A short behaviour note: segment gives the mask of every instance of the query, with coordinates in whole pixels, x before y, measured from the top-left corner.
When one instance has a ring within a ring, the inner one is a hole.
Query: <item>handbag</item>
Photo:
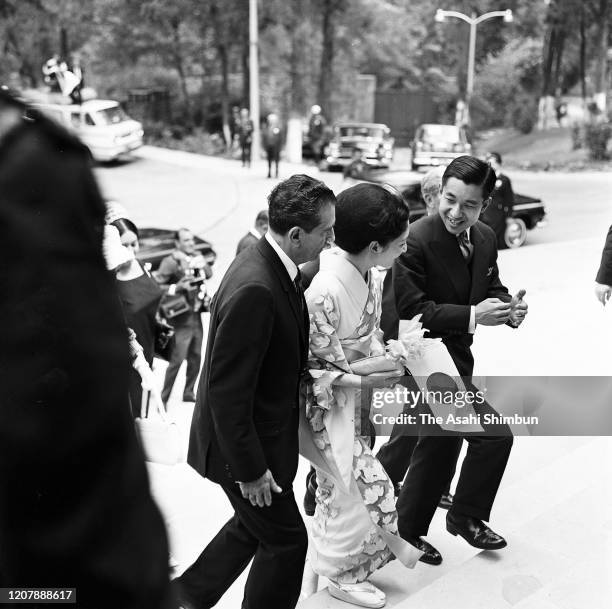
[[[180,433],[177,424],[169,419],[158,391],[154,390],[147,393],[143,391],[143,399],[141,407],[141,416],[135,419],[135,424],[146,461],[166,465],[173,465],[185,461],[181,447]],[[148,405],[152,402],[155,408],[156,416],[152,417]]]
[[[164,295],[160,304],[160,309],[162,314],[165,319],[169,320],[173,319],[182,314],[191,310],[191,307],[183,294],[177,294],[173,295]]]
[[[155,357],[168,361],[169,361],[170,357],[176,341],[174,327],[165,320],[161,315],[157,314],[155,320],[154,351]]]

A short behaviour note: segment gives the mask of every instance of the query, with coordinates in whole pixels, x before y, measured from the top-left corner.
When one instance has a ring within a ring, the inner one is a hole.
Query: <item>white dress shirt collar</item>
[[[265,233],[265,238],[269,243],[279,257],[281,261],[285,267],[290,278],[293,283],[298,273],[298,268],[295,264],[287,255],[271,236],[270,232]]]

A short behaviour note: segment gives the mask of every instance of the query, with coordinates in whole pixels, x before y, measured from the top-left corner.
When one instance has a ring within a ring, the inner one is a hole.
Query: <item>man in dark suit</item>
[[[510,180],[502,171],[502,158],[500,154],[496,152],[490,152],[487,156],[487,160],[494,171],[496,176],[495,185],[491,195],[491,202],[484,210],[481,218],[482,222],[492,228],[496,235],[497,245],[498,249],[504,249],[508,246],[505,241],[505,236],[507,225],[507,219],[511,217],[514,203],[514,194]]]
[[[183,362],[187,361],[185,386],[183,390],[183,402],[195,402],[195,386],[200,369],[203,334],[202,313],[206,296],[206,280],[212,276],[212,269],[197,249],[193,233],[184,227],[175,233],[175,243],[176,249],[162,260],[159,269],[153,274],[158,283],[165,288],[168,296],[183,294],[188,308],[184,312],[169,320],[174,328],[175,342],[170,354],[170,359],[166,371],[161,395],[164,405],[168,402],[179,370]]]
[[[595,293],[598,300],[605,306],[609,299],[612,293],[612,225],[608,232],[602,255],[600,267],[596,279]]]
[[[238,243],[236,251],[236,255],[240,254],[241,251],[258,243],[261,238],[268,230],[268,210],[261,210],[256,217],[254,226],[247,234],[242,237]]]
[[[206,356],[191,428],[188,461],[200,473],[220,485],[236,512],[194,563],[179,579],[183,604],[196,609],[213,607],[252,559],[243,602],[243,609],[293,609],[298,599],[307,545],[306,531],[297,507],[292,488],[298,460],[298,410],[300,378],[305,368],[308,349],[308,317],[297,265],[315,258],[333,236],[335,196],[323,183],[304,175],[295,175],[276,186],[269,197],[269,231],[256,246],[238,256],[228,270],[213,301]]]
[[[272,113],[267,116],[267,123],[262,133],[262,137],[263,147],[266,153],[268,164],[268,178],[272,178],[272,166],[274,163],[275,169],[275,177],[278,178],[279,174],[279,166],[280,156],[283,140],[283,133],[278,115]]]
[[[105,208],[89,164],[89,154],[85,147],[63,129],[33,112],[24,120],[25,107],[5,90],[0,88],[0,315],[3,325],[0,355],[0,588],[76,588],[76,603],[84,608],[168,609],[175,606],[170,591],[167,542],[163,520],[150,495],[143,456],[135,434],[128,399],[129,364],[127,335],[114,279],[107,270],[101,253]]]
[[[494,186],[495,174],[487,164],[473,157],[463,156],[451,162],[443,174],[439,213],[419,220],[411,228],[406,251],[392,268],[393,303],[388,301],[389,289],[383,300],[383,328],[387,337],[397,336],[399,319],[409,319],[420,313],[422,323],[429,331],[429,336],[442,338],[460,374],[468,384],[473,371],[472,340],[477,325],[519,325],[528,311],[520,293],[512,299],[498,277],[496,242],[493,231],[477,220]],[[403,458],[411,463],[397,503],[399,533],[406,539],[424,551],[423,562],[438,564],[442,561],[441,553],[420,537],[425,536],[441,496],[451,479],[463,437],[468,443],[468,452],[463,464],[452,507],[447,514],[447,529],[453,534],[459,534],[472,545],[484,549],[499,549],[506,545],[505,540],[486,525],[512,446],[512,438],[508,426],[484,426],[486,435],[450,435],[421,426],[418,443],[412,454],[401,455],[401,435],[394,444],[381,447],[378,457],[385,468],[393,469],[394,459]],[[474,404],[475,410],[481,414],[492,411],[489,405]],[[412,449],[413,444],[408,440],[405,444]]]

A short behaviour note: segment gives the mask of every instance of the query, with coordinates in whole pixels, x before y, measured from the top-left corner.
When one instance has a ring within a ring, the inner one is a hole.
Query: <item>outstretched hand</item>
[[[520,289],[513,297],[510,304],[511,310],[509,320],[513,327],[518,327],[524,320],[528,312],[528,305],[522,300],[526,293],[525,289]]]
[[[270,470],[267,470],[259,479],[249,482],[238,482],[243,498],[248,499],[252,505],[262,507],[271,505],[272,501],[272,492],[277,493],[281,493],[282,489],[275,481]]]

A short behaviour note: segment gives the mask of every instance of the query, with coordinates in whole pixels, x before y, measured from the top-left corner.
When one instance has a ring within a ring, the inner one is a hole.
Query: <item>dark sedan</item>
[[[148,264],[150,270],[156,270],[159,266],[162,259],[173,252],[175,248],[175,243],[174,239],[175,231],[167,229],[149,227],[139,229],[139,243],[140,247],[137,258],[141,264]],[[217,255],[210,243],[194,234],[196,248],[199,253],[203,255],[207,263],[211,265],[215,262]]]
[[[342,168],[351,163],[354,148],[361,149],[364,161],[373,167],[388,167],[393,159],[394,149],[394,139],[390,134],[390,130],[387,125],[380,123],[368,123],[347,122],[334,124],[332,138],[325,148],[324,155],[324,160],[328,169]]]
[[[545,207],[541,199],[515,193],[512,216],[508,221],[508,226],[506,230],[505,239],[507,246],[511,248],[518,248],[526,242],[527,231],[543,225],[546,213]],[[392,185],[400,191],[410,207],[410,221],[413,222],[426,214],[426,206],[421,194],[420,185],[423,174],[411,171],[395,170],[388,171],[370,170],[364,180],[345,180],[347,186],[363,181],[378,183],[386,183]]]

